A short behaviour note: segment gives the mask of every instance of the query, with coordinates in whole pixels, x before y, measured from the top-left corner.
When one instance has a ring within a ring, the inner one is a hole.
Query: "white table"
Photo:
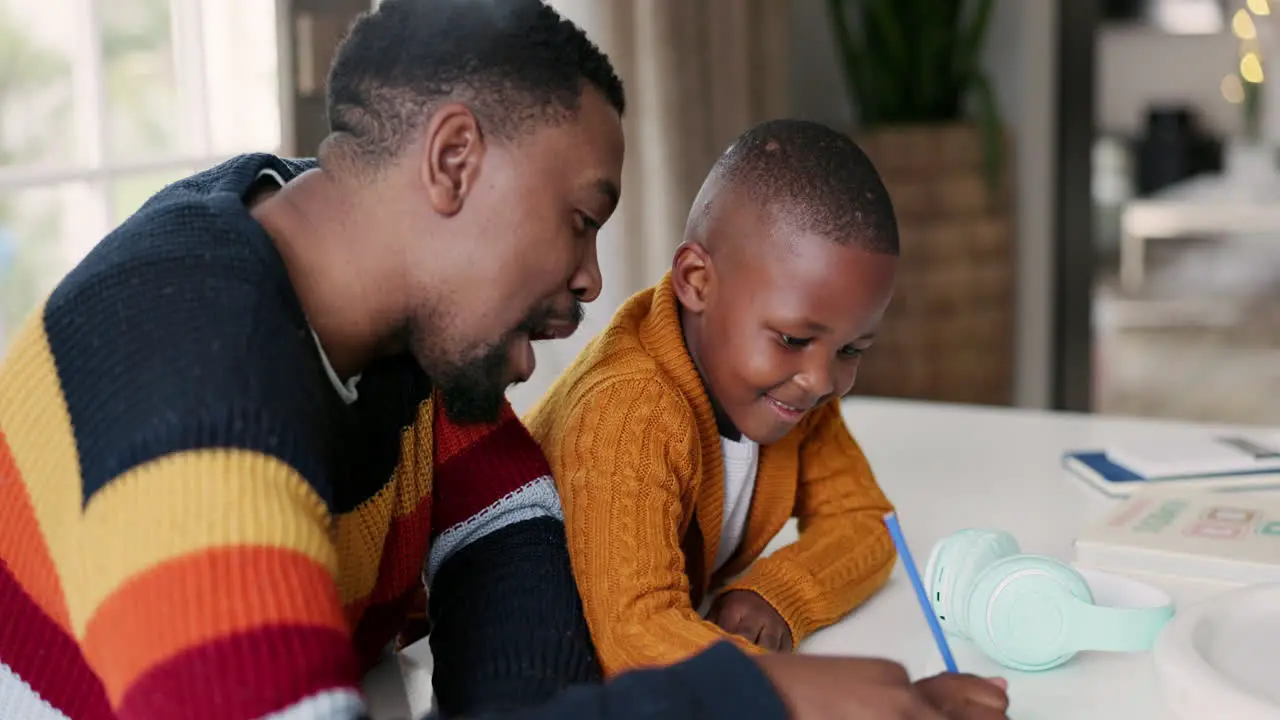
[[[1058,460],[1065,449],[1101,448],[1124,437],[1194,438],[1207,427],[1188,424],[888,400],[856,399],[845,405],[847,422],[869,457],[883,488],[896,506],[917,563],[923,564],[933,543],[950,532],[967,527],[1004,529],[1016,535],[1024,551],[1073,560],[1073,540],[1082,527],[1106,513],[1116,503],[1061,470]],[[960,641],[952,645],[961,670],[1010,678],[1011,717],[1021,720],[1111,720],[1147,720],[1167,717],[1149,654],[1116,655],[1083,654],[1059,669],[1039,674],[1016,674],[994,665]],[[903,663],[915,678],[939,673],[943,666],[900,563],[887,587],[842,622],[811,637],[801,649],[809,653],[887,657]],[[425,641],[409,649],[404,656],[377,669],[365,684],[376,718],[420,716],[430,703],[430,660]],[[1183,605],[1223,588],[1183,584],[1173,586],[1157,581]],[[794,526],[787,527],[771,547],[794,541]]]
[[[1145,245],[1149,240],[1197,235],[1270,236],[1280,235],[1280,184],[1274,173],[1261,178],[1218,175],[1200,175],[1167,187],[1146,198],[1137,198],[1126,203],[1121,215],[1120,278],[1122,289],[1127,293],[1135,293],[1141,288],[1145,273]]]

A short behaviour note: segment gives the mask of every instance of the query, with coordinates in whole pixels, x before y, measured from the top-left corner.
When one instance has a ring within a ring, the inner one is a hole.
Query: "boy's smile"
[[[741,435],[763,445],[778,441],[812,409],[849,391],[854,384],[860,356],[871,346],[892,295],[897,256],[866,251],[843,238],[825,238],[787,226],[733,188],[721,187],[703,217],[676,255],[672,277],[682,308],[682,321],[689,351],[700,371],[725,435]]]

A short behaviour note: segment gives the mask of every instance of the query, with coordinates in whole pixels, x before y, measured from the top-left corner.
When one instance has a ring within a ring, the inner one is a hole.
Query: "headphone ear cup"
[[[1033,672],[1050,669],[1066,662],[1075,654],[1069,641],[1071,629],[1067,620],[1071,617],[1070,604],[1079,602],[1092,603],[1092,595],[1086,582],[1073,568],[1055,559],[1030,554],[1003,559],[988,567],[973,588],[966,618],[971,637],[980,650],[1002,665],[1016,670]]]
[[[1016,540],[1009,534],[1001,531],[973,530],[960,530],[942,539],[935,545],[926,568],[927,589],[939,621],[945,631],[959,638],[969,638],[968,611],[972,589],[983,570],[1002,558],[1018,554],[1019,550]]]
[[[961,619],[957,616],[952,608],[954,595],[952,588],[958,556],[967,552],[966,539],[977,533],[977,530],[960,530],[940,540],[934,545],[925,568],[924,581],[933,610],[944,632],[960,637],[964,637]]]

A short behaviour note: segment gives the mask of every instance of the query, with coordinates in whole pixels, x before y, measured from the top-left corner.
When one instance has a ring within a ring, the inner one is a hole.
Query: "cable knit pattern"
[[[626,301],[606,330],[589,344],[525,420],[546,453],[561,494],[572,565],[600,660],[607,674],[682,660],[727,637],[751,653],[761,650],[701,619],[695,609],[708,591],[740,573],[741,577],[723,588],[758,592],[785,618],[797,643],[815,630],[839,619],[885,584],[896,556],[881,517],[892,507],[876,483],[864,454],[846,429],[836,400],[814,411],[780,442],[761,449],[755,491],[742,544],[719,573],[712,573],[721,531],[723,473],[720,440],[711,405],[683,340],[676,301],[669,278]],[[755,563],[766,546],[791,516],[800,518],[799,542]]]

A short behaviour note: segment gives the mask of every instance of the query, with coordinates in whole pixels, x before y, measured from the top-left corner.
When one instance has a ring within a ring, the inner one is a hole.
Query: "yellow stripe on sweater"
[[[335,517],[337,553],[344,561],[339,569],[338,586],[341,601],[344,606],[368,597],[376,585],[386,535],[392,519],[392,514],[396,499],[392,481],[388,481],[374,496],[366,500],[352,510]]]
[[[32,511],[58,576],[50,580],[60,586],[65,569],[76,554],[74,537],[70,530],[77,521],[81,510],[81,491],[78,455],[69,415],[44,327],[42,306],[29,319],[16,334],[0,369],[0,421],[21,480],[25,484]],[[70,623],[62,593],[43,592],[38,602],[64,628]]]
[[[434,415],[434,402],[430,398],[419,406],[415,425],[401,432],[400,459],[390,480],[372,497],[359,504],[356,508],[335,518],[338,555],[343,559],[338,582],[341,600],[346,606],[368,598],[376,586],[387,533],[393,521],[414,513],[431,491],[434,465],[433,419]]]
[[[81,545],[74,571],[66,572],[71,620],[78,636],[82,638],[86,622],[102,602],[132,577],[170,559],[218,547],[257,545],[296,551],[320,563],[336,579],[339,558],[329,535],[329,516],[321,499],[292,467],[273,457],[244,450],[211,449],[175,453],[138,466],[108,484],[89,501],[79,531]]]

